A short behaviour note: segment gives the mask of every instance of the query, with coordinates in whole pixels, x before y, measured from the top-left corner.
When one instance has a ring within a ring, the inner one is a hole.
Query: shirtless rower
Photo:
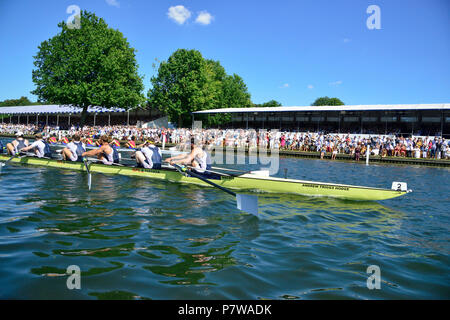
[[[98,142],[100,143],[100,147],[83,153],[82,154],[83,157],[92,157],[97,156],[98,160],[100,160],[103,164],[107,165],[111,165],[114,163],[118,163],[118,158],[117,156],[116,158],[114,153],[117,152],[111,147],[109,143],[110,143],[109,137],[105,135],[101,136]]]
[[[81,138],[80,135],[76,134],[72,137],[72,141],[64,148],[62,153],[64,161],[65,160],[69,160],[75,162],[82,162],[83,160],[82,154],[86,151],[86,147],[84,143],[81,142]]]
[[[206,151],[201,148],[201,144],[195,143],[195,141],[192,137],[191,142],[191,152],[188,154],[184,154],[169,158],[165,160],[165,162],[187,165],[192,166],[196,172],[200,173],[204,173],[206,171],[211,169],[211,160],[209,155],[207,151]]]
[[[28,146],[29,144],[28,140],[24,139],[23,137],[23,133],[20,131],[19,131],[15,134],[16,138],[16,139],[10,143],[9,142],[6,146],[7,150],[10,155],[14,155],[21,149]]]

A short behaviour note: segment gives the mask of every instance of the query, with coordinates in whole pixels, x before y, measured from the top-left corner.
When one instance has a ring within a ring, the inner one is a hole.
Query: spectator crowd
[[[81,130],[74,126],[67,130],[61,130],[55,126],[49,126],[39,127],[35,125],[0,124],[0,134],[14,134],[19,131],[27,135],[31,135],[37,132],[41,132],[47,136],[64,137],[70,137],[76,133],[84,137],[96,139],[103,135],[109,135],[112,139],[141,141],[150,140],[156,143],[171,143],[177,145],[181,151],[189,147],[192,136],[210,147],[263,148],[309,152],[320,152],[322,158],[326,155],[331,155],[331,159],[335,159],[337,154],[347,154],[359,160],[361,156],[366,154],[367,148],[372,156],[446,159],[450,159],[450,145],[447,139],[440,137],[420,137],[416,136],[406,137],[395,135],[328,134],[309,132],[284,132],[276,130],[226,129],[191,129],[139,128],[135,126],[116,125],[112,126],[86,126]]]

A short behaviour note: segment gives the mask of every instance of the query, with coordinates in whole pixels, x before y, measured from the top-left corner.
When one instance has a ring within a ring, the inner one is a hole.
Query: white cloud
[[[347,43],[351,41],[352,40],[348,38],[344,38],[343,41],[345,43]]]
[[[287,88],[290,86],[288,85],[290,84],[286,83],[281,86],[279,87],[282,88]]]
[[[169,8],[168,13],[168,17],[177,23],[181,25],[185,23],[185,21],[189,19],[191,15],[191,13],[188,9],[181,5],[176,5],[178,6],[173,6]]]
[[[338,81],[328,83],[332,86],[337,86],[342,84],[344,82],[342,80],[338,80]]]
[[[313,90],[314,86],[310,84],[306,86],[308,87],[307,88],[311,90],[312,88]]]
[[[212,21],[214,18],[211,14],[206,11],[201,11],[197,17],[195,21],[197,23],[205,25],[209,25]]]
[[[116,0],[106,0],[106,3],[111,6],[120,7],[120,3]]]

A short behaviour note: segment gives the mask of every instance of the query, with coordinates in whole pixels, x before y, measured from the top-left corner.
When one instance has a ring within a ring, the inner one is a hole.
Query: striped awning
[[[30,106],[22,106],[4,107],[0,107],[0,114],[8,114],[12,115],[25,114],[74,114],[81,113],[83,109],[70,105],[34,105]],[[103,113],[126,112],[126,110],[121,108],[111,108],[111,109],[95,106],[91,106],[88,108],[88,112],[97,113]]]

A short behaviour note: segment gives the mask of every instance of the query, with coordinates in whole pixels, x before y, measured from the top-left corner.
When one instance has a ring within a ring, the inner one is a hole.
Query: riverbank
[[[450,160],[438,159],[425,158],[391,157],[371,156],[368,161],[373,162],[387,164],[414,165],[440,167],[450,167]],[[308,158],[313,159],[320,159],[320,152],[299,151],[289,150],[278,150],[279,156],[286,157]],[[350,161],[355,162],[354,155],[344,154],[336,154],[336,161]],[[6,134],[0,134],[0,137],[10,138],[14,138],[14,135]],[[359,163],[366,163],[365,155],[361,155]],[[331,159],[331,153],[325,153],[324,159]],[[175,146],[175,144],[167,143],[166,142],[165,147],[170,148]],[[270,149],[263,150],[264,154],[270,155],[271,153]],[[33,139],[34,137],[26,134],[25,139]],[[224,147],[222,147],[223,153],[226,153],[228,149]],[[120,142],[123,147],[127,141],[123,140]],[[249,149],[245,149],[245,154],[249,153]],[[237,153],[237,148],[234,148],[234,152]],[[157,144],[158,148],[162,146],[161,144]],[[137,144],[143,143],[140,140]]]

